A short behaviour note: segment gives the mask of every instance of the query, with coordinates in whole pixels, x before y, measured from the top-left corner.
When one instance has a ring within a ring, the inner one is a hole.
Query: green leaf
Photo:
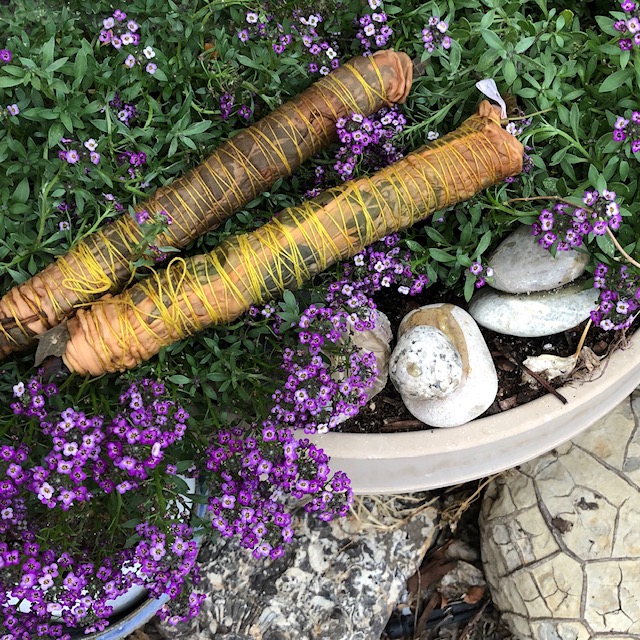
[[[448,253],[440,249],[436,248],[430,248],[429,251],[430,257],[439,262],[448,263],[450,264],[456,262],[456,258]]]
[[[504,44],[502,40],[493,32],[486,29],[481,30],[481,35],[489,47],[497,51],[504,51]]]
[[[163,70],[158,68],[158,69],[154,72],[153,77],[160,81],[164,82],[168,81],[168,77],[167,76]]]
[[[476,259],[488,248],[491,241],[492,235],[490,231],[486,231],[483,235],[478,244],[475,253]]]
[[[468,274],[465,281],[464,290],[464,297],[467,302],[471,301],[475,287],[475,283],[476,279],[474,275]]]
[[[596,15],[595,19],[600,29],[606,34],[612,36],[618,36],[621,34],[614,28],[614,19],[604,16],[600,15]]]
[[[51,65],[54,59],[55,41],[55,34],[43,45],[42,50],[42,62],[44,69]]]
[[[53,123],[48,132],[48,136],[47,136],[49,148],[54,148],[57,146],[64,134],[64,128],[60,120]]]
[[[535,89],[531,88],[523,88],[517,91],[517,95],[522,96],[520,97],[531,99],[536,98],[539,94],[540,92]]]
[[[576,138],[580,139],[579,131],[580,115],[580,109],[577,103],[573,103],[570,113],[570,124],[573,132]]]
[[[597,188],[597,185],[601,177],[601,176],[597,169],[594,165],[590,165],[588,172],[588,178],[590,183],[593,188]]]
[[[519,54],[524,53],[527,49],[533,45],[536,40],[536,36],[529,36],[521,39],[515,46],[514,51]]]
[[[612,241],[608,235],[597,235],[596,238],[596,242],[598,246],[606,255],[610,257],[614,257],[616,252],[615,246]]]
[[[452,71],[455,71],[459,68],[461,60],[461,48],[459,44],[453,41],[450,51],[449,62]]]
[[[515,65],[513,61],[509,59],[504,61],[503,70],[503,74],[507,85],[511,86],[517,78],[517,73]]]
[[[186,130],[181,133],[186,136],[191,136],[195,135],[200,134],[207,130],[211,127],[212,123],[211,121],[202,121],[189,126]]]
[[[13,198],[16,202],[22,203],[26,203],[29,197],[30,190],[28,178],[25,177],[19,184],[14,193]]]
[[[422,245],[417,242],[413,240],[406,240],[405,243],[408,249],[415,253],[424,253],[425,249]]]
[[[74,76],[77,78],[82,78],[86,73],[88,68],[87,55],[84,49],[80,49],[77,54],[74,63]]]
[[[632,68],[625,68],[615,72],[606,78],[599,87],[599,93],[611,92],[617,89],[633,76],[634,72]]]
[[[68,57],[63,57],[53,62],[47,67],[45,71],[48,73],[52,73],[62,67],[68,61]]]
[[[169,381],[175,384],[189,384],[193,381],[191,379],[183,375],[179,374],[175,374],[168,377]]]
[[[23,78],[20,78],[4,76],[0,78],[0,88],[8,88],[17,86],[23,84]]]

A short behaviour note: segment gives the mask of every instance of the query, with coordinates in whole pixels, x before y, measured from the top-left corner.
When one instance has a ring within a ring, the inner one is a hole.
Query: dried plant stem
[[[625,258],[628,261],[633,265],[640,268],[640,263],[635,260],[624,250],[615,236],[607,226],[607,232],[612,241],[618,250]]]
[[[589,330],[592,325],[592,321],[590,317],[582,334],[578,345],[575,353],[576,363],[583,347]]]

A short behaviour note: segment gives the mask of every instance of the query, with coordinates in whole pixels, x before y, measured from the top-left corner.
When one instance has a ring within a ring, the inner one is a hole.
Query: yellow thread
[[[308,157],[318,151],[329,141],[335,130],[327,121],[328,114],[335,121],[340,114],[372,112],[387,102],[384,78],[375,58],[371,58],[365,71],[360,72],[355,64],[345,64],[340,74],[348,73],[354,81],[351,85],[341,80],[339,73],[324,77],[298,98],[298,102],[285,104],[276,112],[266,117],[255,127],[245,130],[242,150],[232,138],[202,165],[136,207],[136,212],[146,208],[152,215],[166,210],[174,222],[156,241],[157,245],[183,246],[205,231],[214,228],[232,213],[262,192],[277,176],[289,174]],[[110,225],[109,231],[100,231],[81,242],[64,257],[56,260],[56,277],[40,277],[37,290],[30,281],[18,288],[22,300],[47,328],[56,324],[77,308],[85,305],[106,292],[114,292],[132,279],[130,260],[142,236],[139,228],[130,216],[125,215]],[[0,306],[0,314],[12,322],[12,334],[0,324],[0,353],[10,345],[29,344],[33,332],[27,326],[33,319],[27,321],[6,295]],[[305,273],[297,270],[292,276],[298,281]],[[261,287],[257,280],[251,287],[255,292]],[[24,338],[16,339],[13,332],[20,332]],[[283,276],[274,272],[273,276],[278,282]],[[297,256],[289,256],[292,265]],[[184,324],[182,316],[176,323]]]
[[[248,308],[250,304],[263,302],[289,288],[296,287],[333,262],[353,255],[378,238],[411,225],[431,212],[475,193],[503,175],[505,157],[510,167],[513,151],[506,142],[500,141],[500,147],[495,147],[486,131],[487,118],[476,116],[467,121],[455,132],[383,170],[375,176],[348,183],[315,200],[285,210],[256,231],[229,239],[207,256],[173,259],[164,274],[157,273],[118,296],[116,304],[117,322],[109,330],[113,339],[105,340],[96,325],[97,336],[88,336],[89,342],[100,352],[99,359],[110,363],[105,370],[126,368],[125,360],[133,350],[144,355],[208,326],[230,321]],[[109,349],[107,342],[118,347]]]

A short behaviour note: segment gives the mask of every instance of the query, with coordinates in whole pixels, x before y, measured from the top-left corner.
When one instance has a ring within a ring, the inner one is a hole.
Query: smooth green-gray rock
[[[524,337],[541,337],[569,330],[588,318],[592,310],[597,306],[598,290],[594,288],[583,289],[580,284],[573,283],[552,291],[524,294],[510,294],[486,288],[474,296],[469,305],[469,312],[476,322],[482,326],[502,334]]]
[[[509,293],[524,293],[551,290],[571,282],[583,274],[590,258],[588,253],[581,253],[574,250],[558,251],[554,257],[548,250],[542,248],[532,234],[530,226],[523,225],[505,238],[488,260],[488,265],[494,270],[491,287]]]

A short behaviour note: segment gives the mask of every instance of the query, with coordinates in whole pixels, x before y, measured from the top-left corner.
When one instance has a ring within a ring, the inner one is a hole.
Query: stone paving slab
[[[525,640],[576,640],[604,638],[640,639],[640,391],[636,390],[605,417],[573,440],[534,460],[506,473],[491,484],[485,497],[480,520],[483,563],[493,600],[516,637]]]

